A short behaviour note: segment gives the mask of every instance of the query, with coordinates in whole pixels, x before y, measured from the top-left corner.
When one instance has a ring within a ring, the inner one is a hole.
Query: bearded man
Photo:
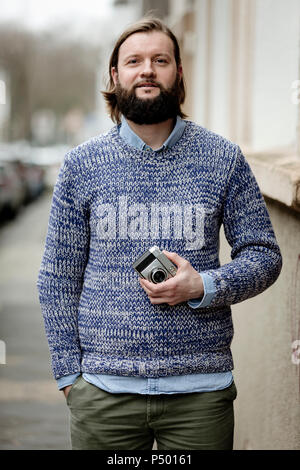
[[[65,157],[54,190],[45,249],[37,283],[52,359],[53,374],[66,397],[71,417],[72,449],[129,450],[152,450],[155,438],[158,450],[185,449],[233,449],[234,403],[237,393],[233,377],[233,363],[230,345],[234,334],[230,306],[259,294],[276,281],[281,269],[281,255],[264,201],[254,177],[238,145],[188,120],[181,109],[185,98],[185,88],[178,41],[172,32],[158,19],[146,18],[127,28],[116,43],[109,64],[110,81],[104,94],[112,120],[117,124],[107,133],[97,136],[71,150]],[[178,270],[162,282],[152,282],[137,275],[131,265],[153,246],[158,246]],[[219,233],[222,223],[227,240],[232,248],[232,261],[221,267],[219,259]]]

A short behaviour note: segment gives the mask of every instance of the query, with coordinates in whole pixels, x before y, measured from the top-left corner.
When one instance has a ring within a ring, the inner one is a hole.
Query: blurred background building
[[[0,26],[0,130],[0,162],[17,159],[43,170],[43,184],[53,186],[65,150],[93,136],[107,130],[113,125],[107,115],[101,93],[106,84],[108,59],[116,38],[127,25],[150,11],[164,20],[176,34],[181,46],[187,93],[185,108],[188,118],[238,143],[249,161],[265,198],[283,256],[283,270],[277,282],[263,294],[233,307],[235,334],[233,345],[235,364],[234,375],[239,395],[235,403],[236,415],[235,449],[300,449],[300,144],[300,2],[296,0],[135,0],[106,0],[100,3],[85,0],[85,14],[77,12],[79,2],[64,2],[63,17],[59,19],[54,14],[60,10],[54,0],[46,22],[37,17],[37,3],[33,0],[15,2],[17,13],[12,21],[12,1]],[[230,249],[222,231],[220,253],[223,264],[230,260]]]

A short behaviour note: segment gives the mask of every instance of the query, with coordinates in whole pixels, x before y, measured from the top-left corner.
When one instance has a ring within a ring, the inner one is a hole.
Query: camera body
[[[153,246],[142,255],[133,263],[133,268],[138,272],[139,276],[153,283],[157,284],[162,282],[170,278],[175,276],[177,271],[177,267],[163,254],[157,246]]]

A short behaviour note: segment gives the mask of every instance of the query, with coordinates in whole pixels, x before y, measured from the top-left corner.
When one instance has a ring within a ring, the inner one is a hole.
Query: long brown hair
[[[157,31],[162,32],[169,36],[173,42],[174,46],[174,55],[177,66],[177,70],[181,64],[180,50],[178,42],[175,36],[169,28],[158,18],[146,17],[128,27],[117,40],[109,61],[109,78],[106,89],[107,90],[102,92],[105,99],[110,116],[114,123],[121,123],[121,114],[118,108],[116,96],[116,87],[113,80],[111,72],[113,67],[117,68],[119,51],[120,47],[127,38],[132,35],[139,32],[148,32]],[[179,86],[179,105],[183,104],[185,99],[185,89],[184,78],[183,75]],[[187,116],[180,110],[179,114],[181,118],[185,118]]]

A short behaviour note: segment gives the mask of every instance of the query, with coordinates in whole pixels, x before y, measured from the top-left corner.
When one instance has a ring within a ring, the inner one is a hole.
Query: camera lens
[[[154,283],[160,283],[164,281],[167,277],[167,275],[165,271],[161,269],[154,269],[151,274],[151,278]]]

